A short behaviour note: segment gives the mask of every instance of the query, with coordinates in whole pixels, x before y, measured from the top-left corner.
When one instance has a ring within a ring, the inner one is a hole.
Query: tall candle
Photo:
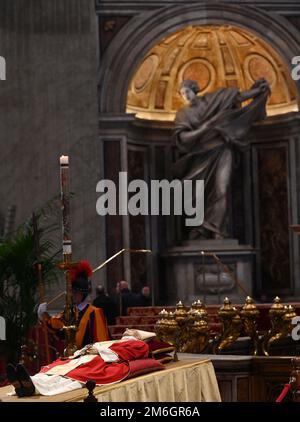
[[[70,205],[70,201],[69,178],[69,156],[60,156],[60,171],[61,193],[62,215],[62,225],[63,247],[63,254],[71,254],[72,250],[71,243],[71,226]]]

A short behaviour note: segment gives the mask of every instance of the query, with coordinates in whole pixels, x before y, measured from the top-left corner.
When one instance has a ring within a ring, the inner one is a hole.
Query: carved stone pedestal
[[[251,247],[247,245],[239,245],[237,240],[233,239],[218,240],[188,241],[181,246],[169,248],[163,255],[166,272],[165,276],[166,278],[167,300],[168,304],[173,305],[180,299],[189,305],[195,300],[200,298],[207,304],[215,304],[223,302],[224,297],[229,297],[232,303],[243,303],[247,295],[253,296],[252,285],[253,287],[254,260],[255,250]],[[205,254],[200,254],[202,250]]]

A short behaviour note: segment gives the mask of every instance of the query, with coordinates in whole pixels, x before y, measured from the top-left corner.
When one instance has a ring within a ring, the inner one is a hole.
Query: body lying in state
[[[156,370],[163,369],[163,365],[149,357],[149,348],[147,344],[147,340],[153,338],[156,334],[142,332],[138,330],[126,330],[121,340],[98,342],[86,346],[68,358],[61,358],[48,365],[41,368],[40,372],[30,377],[22,365],[17,365],[16,368],[11,365],[8,366],[7,371],[9,381],[15,388],[16,394],[21,397],[37,394],[50,396],[81,388],[84,383],[91,379],[98,385],[106,385],[119,382],[148,367],[152,370]]]

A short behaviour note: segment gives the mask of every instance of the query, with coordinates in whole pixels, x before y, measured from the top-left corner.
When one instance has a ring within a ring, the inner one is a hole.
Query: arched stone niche
[[[130,82],[139,66],[152,48],[164,38],[189,26],[198,27],[205,25],[228,25],[248,31],[261,39],[276,52],[288,70],[291,70],[291,58],[299,53],[299,33],[283,18],[255,8],[218,4],[194,4],[181,6],[171,6],[158,11],[144,13],[134,18],[119,31],[102,58],[99,74],[100,135],[102,154],[102,177],[115,179],[120,171],[127,171],[131,177],[147,180],[168,178],[173,154],[171,142],[172,122],[156,122],[152,120],[140,120],[126,113],[127,98]],[[252,150],[241,158],[240,172],[237,176],[231,211],[231,219],[235,221],[233,234],[245,248],[240,250],[247,262],[247,287],[250,293],[259,298],[270,298],[274,293],[287,297],[300,296],[298,246],[298,238],[290,233],[288,225],[297,222],[297,210],[300,196],[296,175],[299,170],[300,157],[298,112],[270,117],[263,125],[255,126],[251,133]],[[184,257],[181,251],[169,250],[180,243],[178,235],[180,228],[170,219],[162,221],[158,218],[121,216],[107,219],[105,229],[106,239],[102,246],[108,257],[123,247],[150,248],[154,251],[153,257],[125,255],[113,268],[107,268],[107,279],[112,288],[123,276],[133,284],[141,280],[151,285],[156,303],[172,302],[178,298],[189,301],[204,293],[194,288],[197,283],[197,271],[191,267],[199,259],[196,253],[190,260],[190,276],[185,282],[173,281],[177,271],[170,261]],[[280,246],[283,255],[270,251],[271,244],[263,244],[269,235],[278,231],[278,215],[274,226],[267,224],[270,217],[264,213],[266,197],[262,194],[271,187],[262,181],[277,175],[272,173],[272,162],[283,169],[282,176],[277,185],[278,191],[284,189],[285,235],[285,247]],[[285,279],[276,279],[274,272],[266,275],[263,270],[274,263],[273,255],[279,263],[282,258],[289,271]],[[157,60],[152,56],[145,68],[149,78]],[[144,89],[147,83],[140,78],[136,86],[137,91]],[[294,91],[299,105],[299,82],[295,81]],[[230,265],[237,263],[224,255],[223,259]],[[173,291],[173,297],[164,296],[165,292]],[[242,211],[237,217],[236,210],[239,206]],[[186,270],[177,272],[182,276],[187,274]],[[232,295],[238,300],[238,291]],[[213,301],[219,300],[216,295]]]
[[[242,91],[250,89],[253,83],[260,78],[266,78],[272,91],[267,104],[267,116],[284,114],[298,110],[297,97],[297,89],[290,73],[290,69],[274,49],[255,34],[232,25],[205,25],[200,27],[190,26],[186,27],[164,38],[148,52],[137,69],[130,83],[127,98],[127,112],[136,114],[137,118],[153,120],[173,121],[177,110],[184,104],[178,90],[181,82],[185,79],[192,79],[197,81],[200,87],[200,95],[215,91],[220,88],[228,88],[237,87]]]
[[[219,25],[231,25],[245,29],[258,36],[273,48],[282,58],[287,67],[291,69],[291,58],[299,54],[300,37],[298,31],[282,17],[249,6],[245,7],[221,4],[203,4],[172,6],[152,12],[148,12],[131,19],[129,23],[123,27],[113,40],[103,57],[99,73],[99,103],[100,113],[121,113],[125,111],[129,84],[131,79],[139,64],[150,49],[165,37],[188,26]],[[297,84],[299,92],[300,83],[298,80]]]

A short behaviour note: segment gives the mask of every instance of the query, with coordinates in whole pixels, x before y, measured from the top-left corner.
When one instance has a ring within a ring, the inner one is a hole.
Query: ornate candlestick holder
[[[242,320],[245,333],[250,337],[252,345],[252,349],[251,354],[255,356],[258,354],[259,342],[259,338],[257,324],[257,320],[259,316],[259,311],[252,298],[247,296],[245,303],[240,313]]]
[[[78,328],[76,324],[77,318],[77,311],[75,307],[72,302],[72,293],[71,270],[79,264],[76,262],[72,262],[72,255],[67,253],[63,255],[65,260],[57,266],[65,272],[66,282],[66,300],[64,309],[62,319],[64,323],[63,329],[65,333],[66,347],[64,350],[64,356],[68,357],[74,354],[77,349],[76,344],[76,333]]]

